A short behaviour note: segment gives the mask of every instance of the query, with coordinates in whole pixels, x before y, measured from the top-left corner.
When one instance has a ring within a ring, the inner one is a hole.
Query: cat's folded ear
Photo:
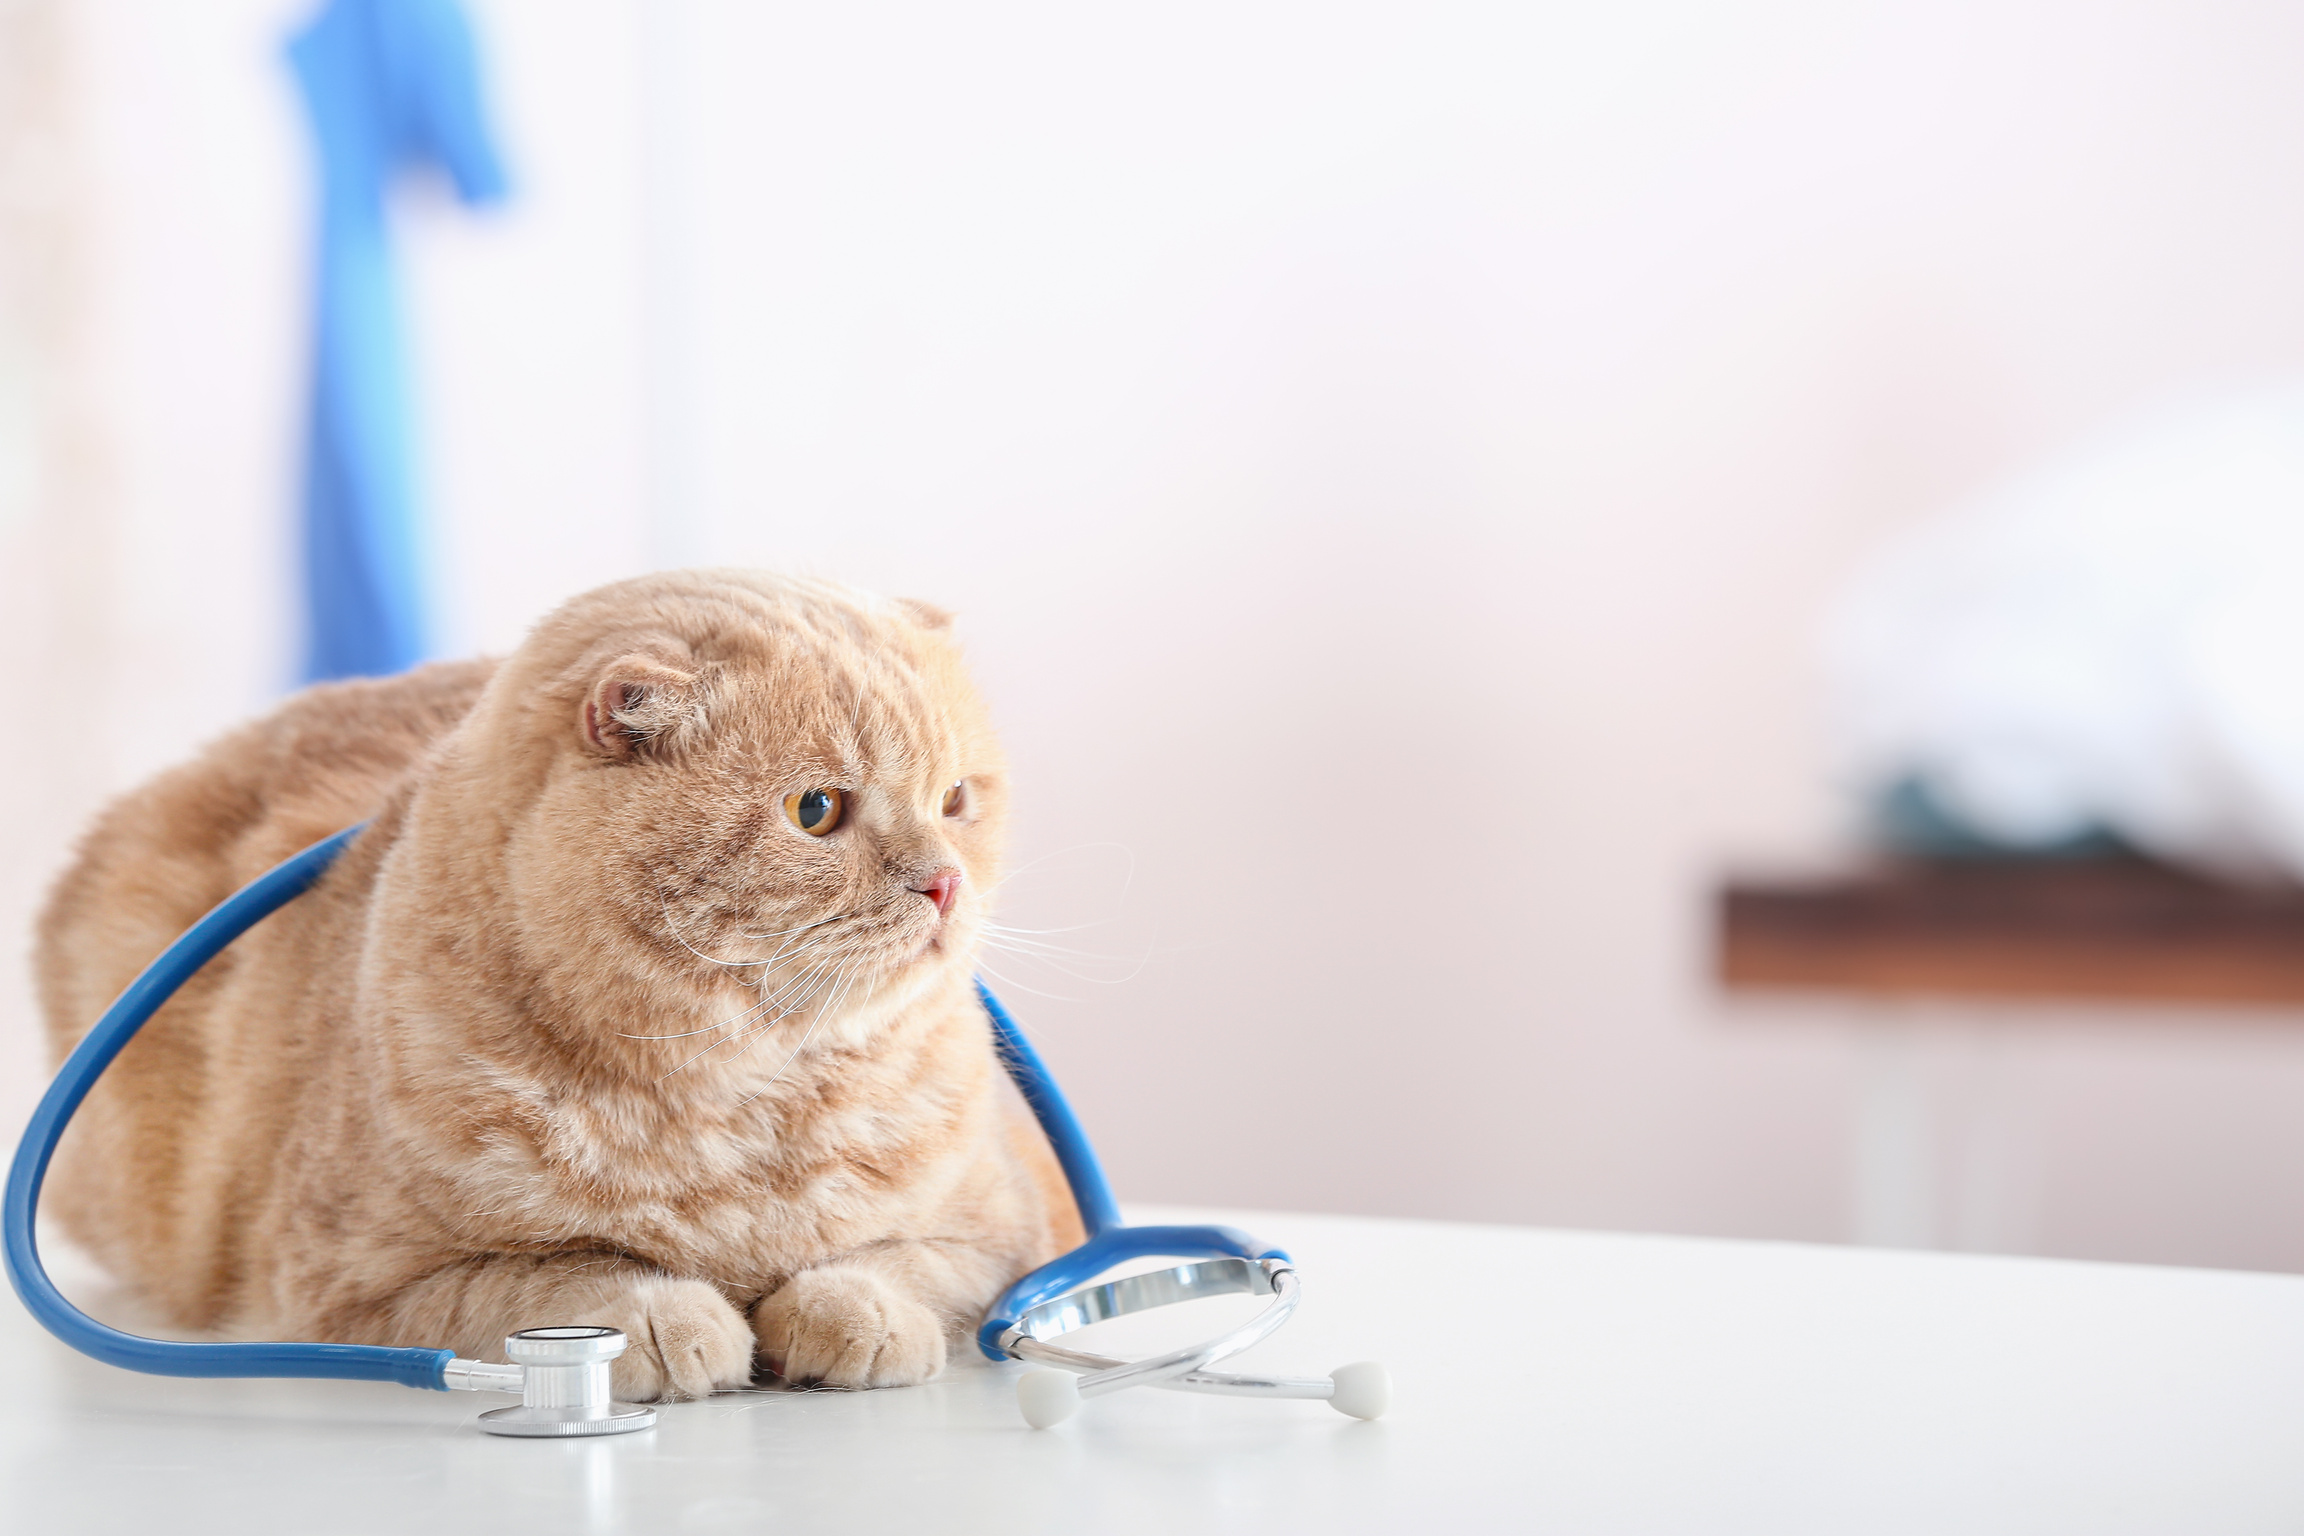
[[[597,669],[582,707],[580,723],[583,739],[590,750],[612,759],[627,759],[702,726],[704,718],[703,679],[687,658],[661,653],[634,653],[619,656]]]
[[[916,598],[896,598],[896,605],[916,624],[923,628],[936,631],[948,630],[953,624],[954,616],[951,612],[935,605]]]

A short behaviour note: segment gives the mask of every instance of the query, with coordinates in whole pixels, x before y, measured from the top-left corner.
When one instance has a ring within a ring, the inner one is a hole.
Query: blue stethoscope
[[[1089,1240],[1017,1281],[992,1304],[977,1334],[987,1358],[1038,1363],[1018,1380],[1018,1406],[1035,1429],[1069,1418],[1083,1399],[1141,1385],[1237,1395],[1324,1400],[1354,1418],[1377,1418],[1389,1404],[1389,1377],[1373,1361],[1344,1366],[1325,1379],[1223,1373],[1208,1368],[1271,1335],[1296,1308],[1301,1286],[1289,1256],[1227,1226],[1127,1226],[1079,1120],[1004,1006],[978,981],[1000,1057],[1037,1117],[1064,1170]],[[312,886],[362,828],[355,826],[302,850],[225,899],[167,948],[129,985],[70,1053],[30,1119],[10,1168],[1,1220],[9,1279],[31,1313],[63,1342],[105,1363],[146,1373],[196,1377],[288,1377],[392,1381],[409,1387],[514,1392],[523,1402],[480,1415],[482,1428],[498,1434],[552,1438],[622,1432],[654,1424],[654,1409],[611,1400],[610,1367],[626,1341],[615,1329],[569,1326],[530,1328],[507,1337],[505,1364],[460,1359],[449,1349],[287,1342],[181,1342],[144,1338],[100,1324],[70,1304],[47,1275],[36,1248],[34,1220],[40,1188],[62,1132],[101,1074],[145,1022],[202,966],[253,925]],[[1051,1341],[1090,1324],[1176,1302],[1229,1293],[1271,1298],[1256,1317],[1215,1339],[1135,1362],[1069,1349]],[[1095,1284],[1097,1275],[1151,1257],[1191,1261]]]

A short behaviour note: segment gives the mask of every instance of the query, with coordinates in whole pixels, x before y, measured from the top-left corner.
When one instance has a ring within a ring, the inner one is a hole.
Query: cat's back
[[[193,759],[161,774],[116,800],[95,823],[53,891],[40,920],[37,943],[38,982],[54,1055],[59,1061],[115,995],[164,947],[230,892],[298,849],[375,814],[433,746],[467,714],[497,665],[488,659],[429,665],[393,678],[334,683],[306,689],[266,717],[215,740]],[[171,1008],[148,1029],[156,1034],[184,1010]]]

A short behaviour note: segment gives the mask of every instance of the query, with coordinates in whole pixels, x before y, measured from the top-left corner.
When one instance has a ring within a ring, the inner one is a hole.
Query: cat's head
[[[610,586],[574,600],[542,623],[500,671],[443,766],[465,801],[498,810],[503,885],[524,955],[597,977],[602,993],[637,999],[665,1022],[686,1009],[747,1011],[736,1032],[751,1038],[783,1019],[822,1024],[880,1011],[970,971],[1000,860],[1007,791],[999,745],[950,635],[950,617],[922,603],[883,599],[833,584],[736,570],[668,573]]]

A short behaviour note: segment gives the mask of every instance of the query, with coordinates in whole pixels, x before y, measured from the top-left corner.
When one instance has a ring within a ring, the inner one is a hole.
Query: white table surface
[[[8,1365],[0,1401],[0,1530],[12,1532],[1134,1532],[1496,1531],[1714,1533],[2218,1533],[2304,1531],[2304,1278],[1311,1216],[1138,1210],[1139,1219],[1227,1218],[1295,1252],[1307,1283],[1299,1317],[1245,1360],[1308,1374],[1367,1357],[1392,1367],[1396,1407],[1382,1422],[1351,1422],[1319,1403],[1255,1402],[1140,1390],[1093,1402],[1056,1430],[1028,1431],[1013,1409],[1012,1368],[964,1367],[923,1388],[852,1394],[759,1392],[670,1407],[652,1432],[570,1443],[507,1441],[473,1431],[475,1413],[510,1399],[362,1384],[158,1379],[110,1370],[57,1346],[11,1302],[0,1305]],[[1228,1298],[1111,1325],[1178,1342],[1218,1328]]]

